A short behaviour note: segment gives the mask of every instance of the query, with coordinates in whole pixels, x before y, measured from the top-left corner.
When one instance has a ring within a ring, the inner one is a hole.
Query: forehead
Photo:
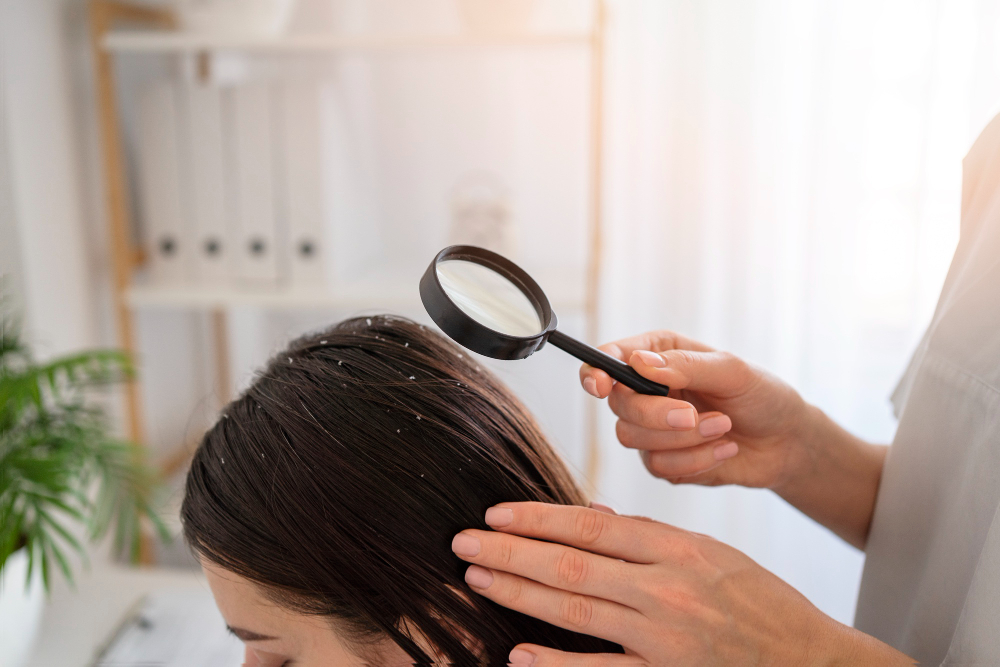
[[[247,646],[319,667],[342,664],[347,665],[359,664],[357,658],[350,653],[328,620],[322,617],[300,614],[280,606],[267,598],[258,585],[248,579],[212,563],[202,561],[202,566],[219,610],[228,626],[257,635],[274,638],[260,641],[246,641]]]
[[[229,626],[255,629],[254,622],[259,626],[261,621],[276,625],[284,626],[294,622],[296,616],[301,616],[303,621],[309,618],[292,612],[279,606],[264,595],[259,586],[247,578],[223,568],[216,564],[202,560],[202,568],[220,611]]]
[[[271,640],[246,642],[248,646],[283,656],[300,664],[311,667],[330,667],[348,665],[408,665],[412,664],[405,652],[393,643],[373,645],[371,653],[378,656],[376,660],[362,658],[352,651],[336,630],[334,622],[326,617],[298,613],[280,606],[265,596],[259,585],[242,576],[203,559],[201,564],[218,607],[228,626],[275,638]]]

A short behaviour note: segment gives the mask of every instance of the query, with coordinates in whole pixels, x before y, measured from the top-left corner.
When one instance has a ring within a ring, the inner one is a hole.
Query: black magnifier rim
[[[481,247],[465,245],[454,245],[443,249],[437,254],[420,280],[420,296],[426,310],[434,322],[451,338],[468,349],[492,358],[511,360],[526,358],[543,346],[551,332],[556,329],[557,319],[543,290],[526,272],[505,257]],[[543,325],[542,331],[536,335],[524,337],[515,336],[494,330],[482,324],[467,314],[451,300],[440,283],[436,268],[439,263],[450,260],[462,260],[479,264],[492,270],[511,281],[529,299]]]

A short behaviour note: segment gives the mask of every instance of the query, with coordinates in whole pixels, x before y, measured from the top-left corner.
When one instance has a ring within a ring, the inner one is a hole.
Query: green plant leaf
[[[45,588],[49,588],[53,565],[72,583],[72,570],[67,548],[86,558],[86,550],[68,526],[78,522],[88,529],[88,538],[96,541],[113,529],[117,551],[138,558],[142,523],[148,517],[157,533],[166,538],[170,534],[154,510],[152,500],[161,480],[144,464],[141,447],[111,437],[104,413],[89,400],[91,389],[127,380],[135,375],[127,354],[112,350],[85,351],[40,363],[34,361],[20,334],[20,323],[7,315],[7,301],[0,292],[0,427],[0,569],[18,547],[26,546],[29,579],[39,573]]]
[[[75,583],[72,575],[72,571],[64,553],[62,551],[57,544],[51,542],[49,546],[52,556],[54,557],[59,568],[66,581],[67,581],[71,588],[75,588]]]
[[[39,515],[42,521],[46,524],[54,531],[71,547],[76,551],[81,554],[85,553],[83,548],[79,541],[62,525],[57,521],[47,512],[43,510],[39,510]],[[50,544],[55,545],[54,541],[50,540]]]

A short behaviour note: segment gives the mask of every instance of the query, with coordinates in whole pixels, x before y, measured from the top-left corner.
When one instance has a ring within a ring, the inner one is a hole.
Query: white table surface
[[[201,571],[180,569],[134,568],[95,561],[89,571],[81,570],[76,573],[76,591],[72,590],[62,581],[56,579],[44,613],[41,631],[27,667],[88,667],[130,609],[142,596],[164,589],[177,590],[191,589],[211,595]]]

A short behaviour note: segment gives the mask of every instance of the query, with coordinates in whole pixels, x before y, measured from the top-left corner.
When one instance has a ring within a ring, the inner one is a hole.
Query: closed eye
[[[245,642],[252,641],[267,641],[279,639],[276,637],[265,635],[241,628],[229,626],[227,625],[228,632]]]

